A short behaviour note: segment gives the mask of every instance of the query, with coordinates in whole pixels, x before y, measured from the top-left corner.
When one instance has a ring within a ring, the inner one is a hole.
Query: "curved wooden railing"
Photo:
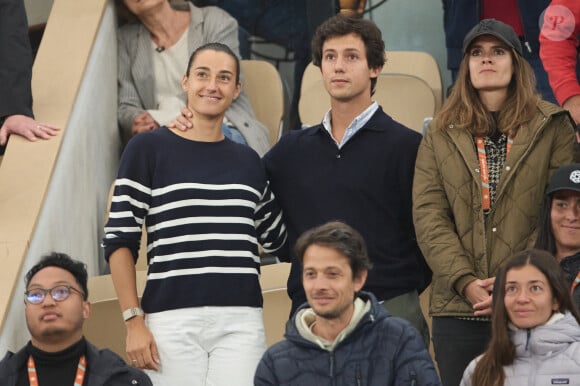
[[[55,0],[47,24],[43,39],[34,64],[32,86],[36,120],[61,127],[60,134],[48,141],[29,142],[19,137],[11,138],[0,167],[0,283],[0,357],[7,349],[16,350],[29,339],[24,320],[23,290],[23,275],[42,255],[55,250],[67,253],[87,263],[90,276],[98,273],[100,254],[99,242],[107,193],[117,167],[120,146],[116,120],[116,53],[115,14],[112,0]]]

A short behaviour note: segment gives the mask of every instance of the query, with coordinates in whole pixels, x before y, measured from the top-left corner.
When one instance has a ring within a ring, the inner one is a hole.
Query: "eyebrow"
[[[330,270],[336,270],[343,271],[341,270],[343,269],[338,266],[327,266],[316,269],[318,268],[315,267],[305,267],[304,266],[303,271],[309,270],[318,271],[324,272]]]
[[[537,283],[545,284],[545,282],[544,281],[540,279],[535,279],[537,280],[530,280],[525,283],[530,284],[539,284]],[[515,281],[506,281],[506,284],[518,284],[521,282]]]
[[[348,53],[352,52],[356,52],[356,53],[360,52],[360,50],[356,48],[346,48],[341,51],[343,52],[348,52]],[[333,48],[328,48],[324,50],[323,53],[327,53],[330,52],[335,53],[339,51]]]
[[[496,48],[509,49],[509,48],[507,45],[503,44],[499,44],[491,46],[492,49]],[[471,49],[476,48],[481,48],[484,46],[480,43],[476,43],[471,46]]]
[[[212,70],[208,67],[204,66],[194,67],[194,71],[197,70],[203,70],[210,71]],[[228,70],[219,70],[218,73],[221,74],[225,73],[230,74],[234,74],[232,71]]]
[[[52,287],[63,285],[69,285],[74,287],[73,284],[72,284],[67,281],[62,280],[54,283],[53,283]],[[36,283],[32,283],[30,284],[29,284],[28,288],[33,288],[31,287],[38,288],[46,288],[41,285]]]

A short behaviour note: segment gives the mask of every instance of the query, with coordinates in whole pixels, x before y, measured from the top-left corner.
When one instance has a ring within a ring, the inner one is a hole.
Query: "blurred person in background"
[[[48,139],[57,134],[59,129],[53,126],[35,121],[32,109],[32,97],[31,88],[32,66],[33,59],[28,36],[28,24],[23,0],[0,0],[0,114],[0,156],[4,153],[6,143],[11,134],[21,135],[31,141],[39,139]]]
[[[199,8],[190,3],[181,1],[157,0],[140,1],[134,0],[117,0],[118,5],[127,9],[137,20],[122,26],[118,33],[118,66],[119,100],[118,120],[125,140],[136,134],[158,128],[169,123],[186,104],[186,96],[181,87],[181,81],[184,70],[181,64],[186,63],[192,52],[203,44],[217,42],[228,45],[239,58],[238,27],[236,20],[217,7],[207,7]],[[227,137],[237,142],[249,145],[262,156],[270,147],[268,129],[257,120],[247,96],[242,91],[232,103],[225,116],[222,130]]]

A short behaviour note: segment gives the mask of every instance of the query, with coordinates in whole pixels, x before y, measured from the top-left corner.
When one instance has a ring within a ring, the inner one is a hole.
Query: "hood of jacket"
[[[364,291],[360,291],[357,297],[361,299],[365,302],[370,301],[371,305],[370,309],[361,319],[350,335],[344,338],[343,342],[338,343],[339,347],[341,343],[348,342],[351,338],[363,325],[376,322],[390,316],[390,315],[378,301],[372,293]],[[286,325],[285,338],[299,345],[302,345],[318,347],[319,346],[301,336],[296,325],[296,319],[300,312],[300,311],[309,307],[308,303],[303,303],[296,311]]]

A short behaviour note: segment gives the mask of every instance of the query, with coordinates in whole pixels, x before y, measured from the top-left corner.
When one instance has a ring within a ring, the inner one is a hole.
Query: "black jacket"
[[[147,375],[140,370],[129,366],[116,354],[109,350],[99,350],[93,345],[87,342],[87,364],[88,386],[152,386],[152,383]],[[16,353],[8,352],[4,358],[0,363],[0,386],[16,386],[21,367],[25,366],[28,358],[28,354],[25,347]]]
[[[18,114],[32,117],[32,97],[31,88],[32,66],[32,54],[28,34],[28,24],[23,0],[0,0],[0,119],[0,128],[6,117]],[[0,155],[4,154],[4,146],[0,146]]]
[[[563,271],[567,281],[570,287],[580,272],[580,252],[575,254],[564,258],[560,261],[560,265]],[[577,285],[572,295],[577,308],[580,309],[580,285]]]

